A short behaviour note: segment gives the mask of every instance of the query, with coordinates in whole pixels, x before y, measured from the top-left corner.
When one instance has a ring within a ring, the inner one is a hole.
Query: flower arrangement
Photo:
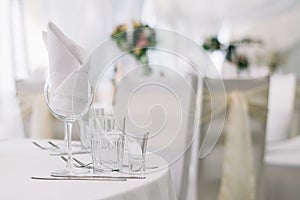
[[[237,66],[238,71],[244,70],[248,68],[250,62],[248,56],[245,54],[238,51],[238,48],[242,46],[249,46],[254,44],[259,45],[263,45],[262,41],[258,40],[254,40],[249,38],[247,38],[240,40],[231,42],[227,45],[221,43],[216,36],[211,36],[213,37],[208,37],[204,42],[202,46],[205,50],[212,52],[218,50],[223,51],[225,54],[225,59],[229,62]]]
[[[112,31],[111,37],[122,51],[128,52],[138,61],[142,64],[145,70],[145,74],[149,74],[151,73],[151,69],[148,64],[149,62],[148,55],[147,57],[147,52],[148,48],[152,48],[156,46],[157,41],[156,40],[156,35],[155,30],[150,27],[149,26],[136,21],[134,21],[132,25],[133,29],[133,31],[131,32],[127,32],[128,28],[126,24],[124,24],[117,26],[113,32]]]

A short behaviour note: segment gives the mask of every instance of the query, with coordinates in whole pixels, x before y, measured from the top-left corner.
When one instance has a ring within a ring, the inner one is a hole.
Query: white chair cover
[[[0,94],[0,111],[1,109],[0,118],[0,140],[4,140],[14,138],[12,139],[20,138],[24,138],[25,134],[24,133],[23,124],[22,122],[20,110],[18,106],[18,102],[17,98],[14,94],[10,94],[8,93],[6,94]]]
[[[206,85],[212,85],[215,80],[211,79],[205,79],[203,91],[202,104],[200,148],[198,164],[197,199],[240,200],[251,200],[263,198],[262,188],[263,163],[265,140],[265,135],[268,104],[269,77],[262,77],[264,78],[241,80],[243,79],[229,80],[224,80],[226,99],[223,104],[217,105],[219,108],[217,112],[211,113],[211,102],[210,93],[220,93],[223,91],[216,91]],[[213,126],[221,122],[225,116],[225,125],[221,135],[213,130]],[[207,152],[208,146],[216,144],[211,152]]]
[[[193,138],[193,129],[196,95],[197,85],[198,81],[197,77],[192,75],[185,78],[181,76],[177,76],[170,70],[163,76],[154,73],[150,76],[144,76],[140,74],[130,75],[123,77],[117,85],[115,100],[115,104],[113,108],[113,114],[118,117],[122,117],[126,116],[126,131],[130,133],[141,133],[149,131],[150,133],[147,150],[149,154],[154,153],[159,155],[166,159],[171,166],[171,170],[177,191],[177,196],[186,191],[185,184],[187,180],[186,170],[189,162],[187,156],[190,154],[186,152]]]
[[[293,112],[292,118],[292,122],[290,134],[289,136],[292,137],[294,137],[300,134],[300,125],[299,127],[300,119],[300,77],[298,77],[295,89],[294,107]]]
[[[269,142],[283,140],[289,138],[292,134],[296,128],[296,127],[293,128],[292,122],[297,120],[293,119],[294,106],[296,83],[296,78],[295,74],[289,73],[291,74],[273,74],[270,78],[269,101],[269,105],[267,129],[266,141]]]
[[[45,105],[44,96],[42,92],[43,90],[43,82],[19,81],[16,83],[17,87],[17,92],[19,99],[22,116],[25,128],[26,136],[33,138],[54,138],[53,127],[53,118],[48,109],[46,103]]]
[[[55,118],[49,111],[44,99],[43,89],[44,85],[44,81],[37,81],[30,79],[26,80],[18,81],[16,82],[17,94],[18,98],[24,126],[25,136],[27,137],[39,139],[43,138],[64,139],[64,126],[63,122]]]

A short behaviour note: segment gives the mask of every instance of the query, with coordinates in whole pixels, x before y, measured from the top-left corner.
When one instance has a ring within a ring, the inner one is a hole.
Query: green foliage
[[[238,52],[237,50],[239,46],[244,45],[258,44],[262,44],[262,41],[258,40],[254,40],[250,38],[245,38],[241,40],[230,42],[229,45],[225,45],[220,42],[217,37],[218,36],[211,36],[206,39],[202,46],[206,51],[212,52],[218,50],[225,52],[225,57],[228,62],[235,64],[240,71],[243,70],[247,69],[249,65],[249,61],[248,57],[244,54]]]
[[[152,69],[148,66],[149,60],[147,54],[148,49],[150,48],[154,48],[155,47],[157,43],[155,30],[150,27],[147,25],[142,24],[139,22],[133,22],[133,30],[132,32],[128,31],[127,33],[127,25],[123,24],[116,27],[116,28],[111,35],[111,37],[116,43],[121,50],[125,52],[129,52],[134,58],[142,64],[144,65],[145,71],[146,73],[150,73]]]

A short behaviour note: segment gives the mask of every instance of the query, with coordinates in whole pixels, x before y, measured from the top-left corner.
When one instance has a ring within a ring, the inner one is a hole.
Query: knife
[[[103,178],[98,178],[85,176],[85,177],[72,176],[64,177],[38,177],[32,176],[31,179],[38,180],[81,180],[98,181],[127,181],[127,179],[125,178],[117,178],[119,177],[111,178],[107,178],[109,177]]]
[[[85,175],[79,176],[72,176],[56,175],[51,175],[51,177],[64,178],[88,178],[105,179],[144,179],[147,177],[143,176],[131,176],[129,175],[130,176],[124,175],[116,176],[100,175],[93,175],[83,176]]]
[[[89,154],[92,152],[88,151],[75,151],[71,153],[74,155],[87,154]],[[60,156],[69,155],[67,153],[50,153],[50,156]]]

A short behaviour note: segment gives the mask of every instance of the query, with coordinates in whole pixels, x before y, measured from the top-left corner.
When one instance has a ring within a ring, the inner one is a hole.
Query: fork
[[[43,146],[34,141],[32,141],[33,144],[43,150],[50,150],[53,148],[45,147]]]
[[[83,167],[89,169],[93,169],[93,167],[92,166],[88,166],[92,164],[93,163],[90,163],[86,164],[82,162],[75,158],[73,158],[74,161],[78,164],[80,165],[75,165],[75,167]],[[62,158],[66,163],[68,161],[67,158],[66,158],[63,156],[61,156],[61,160]],[[115,169],[111,170],[114,171],[118,172],[120,170],[113,170]]]
[[[82,168],[83,167],[88,169],[92,169],[92,167],[87,165],[84,163],[75,158],[72,159],[77,163],[74,163],[75,167],[81,167]],[[60,158],[66,162],[68,161],[67,158],[63,157],[65,156],[60,156]]]
[[[75,158],[72,159],[80,165],[82,166],[89,167],[87,166],[93,164],[91,163],[86,164]]]
[[[60,147],[52,142],[50,141],[47,142],[52,146],[57,149],[60,149]]]

